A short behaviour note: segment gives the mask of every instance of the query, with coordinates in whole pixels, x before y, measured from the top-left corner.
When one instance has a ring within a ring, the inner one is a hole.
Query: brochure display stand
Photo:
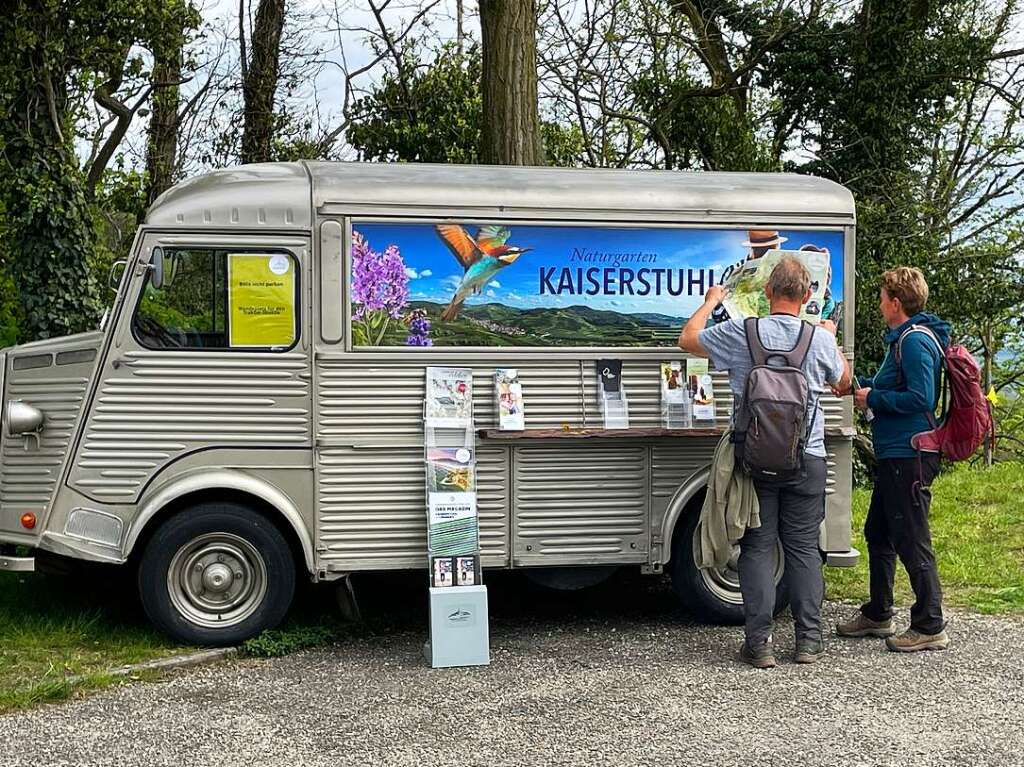
[[[621,379],[622,361],[617,359],[599,359],[596,363],[598,378],[598,392],[603,420],[605,429],[629,429],[629,412],[626,391]]]
[[[472,371],[464,368],[427,367],[426,372],[426,391],[424,414],[428,555],[430,578],[430,639],[423,650],[433,668],[489,664],[489,637],[486,587],[481,584],[479,532],[476,503],[475,440],[473,426]]]

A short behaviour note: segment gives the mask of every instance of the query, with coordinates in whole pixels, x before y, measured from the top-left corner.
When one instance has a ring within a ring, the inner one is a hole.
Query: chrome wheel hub
[[[257,549],[246,539],[227,533],[208,533],[193,539],[179,549],[172,559],[168,572],[168,591],[175,608],[188,620],[201,626],[222,628],[240,623],[250,616],[262,603],[267,587],[267,574],[265,562]]]

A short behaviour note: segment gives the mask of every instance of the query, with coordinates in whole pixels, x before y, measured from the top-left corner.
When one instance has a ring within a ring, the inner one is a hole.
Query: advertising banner
[[[290,347],[295,339],[295,270],[291,259],[283,254],[229,254],[228,271],[230,318],[230,347]]]
[[[708,287],[727,281],[738,267],[773,250],[814,251],[827,261],[818,318],[827,318],[823,305],[834,311],[843,298],[843,232],[837,231],[765,230],[455,224],[353,223],[351,270],[352,337],[354,346],[624,346],[675,346],[681,325],[701,303]]]

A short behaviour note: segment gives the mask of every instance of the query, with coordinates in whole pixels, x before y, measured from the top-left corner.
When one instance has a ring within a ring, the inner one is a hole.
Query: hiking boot
[[[859,611],[848,621],[836,624],[836,633],[843,637],[872,637],[885,638],[893,636],[895,632],[892,619],[880,622],[872,620]]]
[[[771,639],[753,646],[746,639],[739,651],[738,656],[739,660],[755,668],[762,669],[774,668],[776,665]]]
[[[812,664],[816,662],[825,655],[825,647],[823,641],[819,639],[801,639],[797,641],[795,658],[795,662],[799,664]]]
[[[914,652],[926,650],[945,650],[949,644],[949,638],[944,629],[936,634],[924,634],[909,628],[900,635],[886,639],[886,647],[893,652]]]

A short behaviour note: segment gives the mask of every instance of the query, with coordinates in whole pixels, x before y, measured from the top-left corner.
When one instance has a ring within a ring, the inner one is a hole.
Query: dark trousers
[[[860,608],[865,616],[876,621],[886,621],[893,616],[893,588],[897,555],[907,572],[916,600],[911,610],[911,628],[923,634],[935,634],[943,630],[942,595],[931,538],[928,518],[931,498],[930,486],[939,469],[939,455],[923,452],[919,458],[882,459],[878,461],[873,491],[864,531],[869,553],[870,587],[870,601]]]
[[[772,632],[776,592],[774,579],[776,545],[781,540],[785,561],[784,578],[787,586],[798,639],[821,640],[821,606],[824,594],[821,553],[819,547],[819,530],[825,511],[826,464],[823,458],[805,455],[804,471],[800,476],[784,481],[754,480],[760,508],[761,527],[748,529],[740,542],[739,577],[744,604],[746,637],[752,645],[767,640]]]

